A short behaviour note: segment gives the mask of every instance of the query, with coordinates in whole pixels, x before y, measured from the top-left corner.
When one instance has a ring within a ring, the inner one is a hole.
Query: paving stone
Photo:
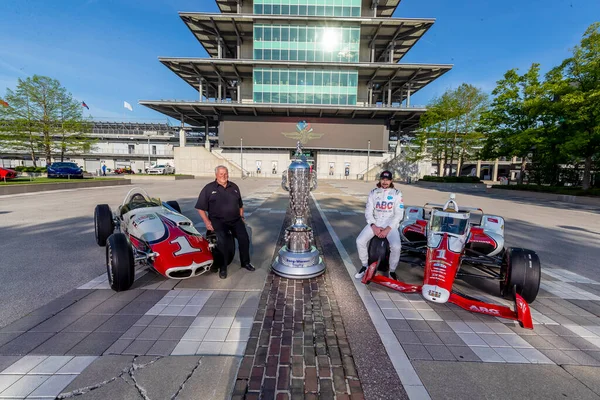
[[[30,372],[34,368],[47,359],[47,356],[35,356],[29,355],[21,358],[16,361],[11,365],[2,371],[2,374],[26,374]]]
[[[425,345],[425,347],[431,356],[435,361],[455,361],[456,359],[452,352],[444,345]]]
[[[127,315],[114,315],[96,329],[95,332],[108,332],[123,333],[127,331],[131,327],[132,327],[135,321],[131,316]]]
[[[68,354],[79,355],[101,355],[122,335],[117,332],[92,332],[85,338],[71,349],[70,349]]]
[[[22,377],[22,375],[0,375],[0,392],[4,391],[6,389],[12,385]]]
[[[473,351],[470,347],[466,346],[447,346],[449,350],[455,357],[457,361],[482,361]]]
[[[167,328],[163,327],[155,327],[149,326],[137,336],[136,340],[158,340]]]
[[[14,383],[8,388],[2,392],[1,396],[11,398],[11,397],[22,398],[26,397],[45,381],[50,377],[47,375],[26,375]]]
[[[43,322],[51,316],[47,315],[32,315],[30,314],[16,321],[1,329],[0,330],[1,333],[5,333],[24,332],[30,329]]]
[[[49,356],[43,361],[27,373],[32,374],[54,374],[61,368],[69,362],[74,357],[70,356]]]
[[[572,358],[567,355],[564,351],[558,349],[552,350],[554,349],[540,349],[539,351],[543,353],[547,357],[551,360],[558,365],[566,365],[564,364],[578,365],[579,363]]]
[[[410,344],[402,345],[402,347],[406,353],[409,359],[414,360],[431,360],[433,359],[427,350],[424,345]]]
[[[77,320],[82,316],[74,314],[66,314],[60,313],[49,318],[43,322],[30,329],[29,332],[51,332],[55,333],[62,330]]]
[[[171,355],[195,355],[201,343],[201,342],[197,341],[180,341],[172,351]],[[218,355],[218,350],[217,353]]]
[[[163,316],[159,315],[154,318],[148,325],[148,326],[155,327],[169,327],[176,317],[174,316]]]
[[[415,320],[407,320],[408,323],[415,332],[426,332],[432,332],[432,328],[430,326],[427,321]]]
[[[103,354],[106,355],[117,355],[124,354],[125,349],[129,347],[129,346],[134,340],[133,338],[129,339],[127,339],[121,338],[114,342]]]
[[[142,355],[146,354],[155,343],[155,340],[145,340],[135,339],[123,352],[122,354],[137,355]]]
[[[27,396],[31,399],[36,398],[49,398],[53,399],[67,386],[78,376],[73,374],[74,375],[57,375],[51,376]]]
[[[21,358],[20,356],[0,356],[0,373],[13,364]]]
[[[174,340],[178,341],[179,340],[183,337],[188,329],[189,328],[181,327],[170,327],[165,329],[158,339],[161,340],[165,340],[169,341]]]
[[[108,314],[113,315],[119,312],[123,308],[129,304],[129,301],[112,298],[105,301],[90,311],[91,314]]]
[[[142,315],[134,324],[134,326],[148,326],[156,317],[157,316],[151,315]]]
[[[544,336],[544,339],[554,346],[555,347],[560,350],[577,350],[578,348],[577,346],[565,338],[558,336]]]
[[[98,358],[94,356],[76,356],[71,359],[67,364],[57,371],[57,374],[79,374],[87,368],[91,364]]]
[[[436,333],[432,332],[426,332],[422,331],[417,333],[417,335],[421,343],[425,345],[443,345],[443,343]]]
[[[88,333],[93,331],[107,321],[111,316],[107,314],[89,314],[83,316],[65,328],[64,328],[63,332],[88,332]]]
[[[63,355],[69,352],[69,350],[79,343],[82,340],[90,334],[87,332],[59,332],[31,351],[30,354],[55,355]]]
[[[190,326],[193,322],[195,318],[196,317],[184,316],[178,316],[173,319],[173,320],[169,326],[170,327],[190,327]]]
[[[25,332],[0,348],[0,355],[25,355],[54,335],[52,332]]]
[[[0,346],[2,346],[7,343],[11,341],[22,334],[24,332],[12,332],[8,333],[0,333]]]

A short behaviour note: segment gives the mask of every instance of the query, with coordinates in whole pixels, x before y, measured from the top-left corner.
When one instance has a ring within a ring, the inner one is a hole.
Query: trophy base
[[[279,253],[272,265],[272,269],[274,273],[280,276],[291,279],[306,279],[316,277],[325,272],[325,266],[315,246],[311,246],[311,251],[299,253],[289,251],[285,245],[284,247],[280,249]]]

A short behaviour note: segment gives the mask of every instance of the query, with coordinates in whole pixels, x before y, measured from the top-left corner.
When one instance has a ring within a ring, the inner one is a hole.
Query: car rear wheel
[[[385,272],[389,270],[389,257],[390,253],[389,244],[387,239],[382,239],[376,236],[375,236],[369,241],[368,252],[368,265],[370,265],[374,262],[378,262],[378,266],[377,270],[380,271]]]
[[[101,204],[96,206],[94,214],[95,234],[96,241],[99,246],[104,247],[108,238],[113,232],[115,227],[112,212],[110,208],[107,204]]]
[[[500,283],[501,294],[506,297],[513,298],[513,287],[516,287],[516,293],[522,296],[527,303],[532,303],[537,296],[539,290],[541,277],[541,264],[538,256],[534,251],[520,248],[509,248],[505,251],[501,267],[501,273],[502,279]]]
[[[127,290],[131,287],[134,281],[135,273],[135,266],[133,252],[125,234],[121,233],[115,233],[110,236],[107,241],[106,252],[106,259],[108,280],[111,288],[117,292]]]
[[[211,243],[217,245],[214,247],[212,247],[213,263],[213,270],[217,270],[222,266],[228,266],[233,260],[235,253],[235,240],[232,234],[228,233],[226,236],[225,243],[223,244],[218,243],[216,234],[212,231],[207,231],[206,236],[207,240]]]
[[[181,209],[177,201],[167,201],[166,204],[168,205],[176,211],[181,214]]]

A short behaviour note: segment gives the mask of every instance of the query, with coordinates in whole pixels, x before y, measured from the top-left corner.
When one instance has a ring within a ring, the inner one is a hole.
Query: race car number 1
[[[191,246],[186,236],[181,236],[169,242],[172,244],[178,244],[180,248],[179,250],[173,253],[176,256],[187,254],[195,252],[201,252],[201,249],[198,249]]]

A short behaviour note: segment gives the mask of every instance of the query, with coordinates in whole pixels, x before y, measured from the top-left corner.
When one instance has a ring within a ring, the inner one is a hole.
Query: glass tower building
[[[425,108],[411,105],[411,95],[452,68],[446,64],[406,64],[399,62],[434,23],[433,19],[391,18],[401,0],[215,0],[221,13],[181,12],[180,17],[208,54],[210,58],[158,58],[161,62],[195,89],[197,96],[193,101],[140,101],[144,105],[190,125],[202,127],[208,132],[218,132],[219,144],[223,149],[239,148],[281,150],[294,148],[299,139],[305,148],[317,151],[386,152],[390,150],[389,141],[416,128]]]

